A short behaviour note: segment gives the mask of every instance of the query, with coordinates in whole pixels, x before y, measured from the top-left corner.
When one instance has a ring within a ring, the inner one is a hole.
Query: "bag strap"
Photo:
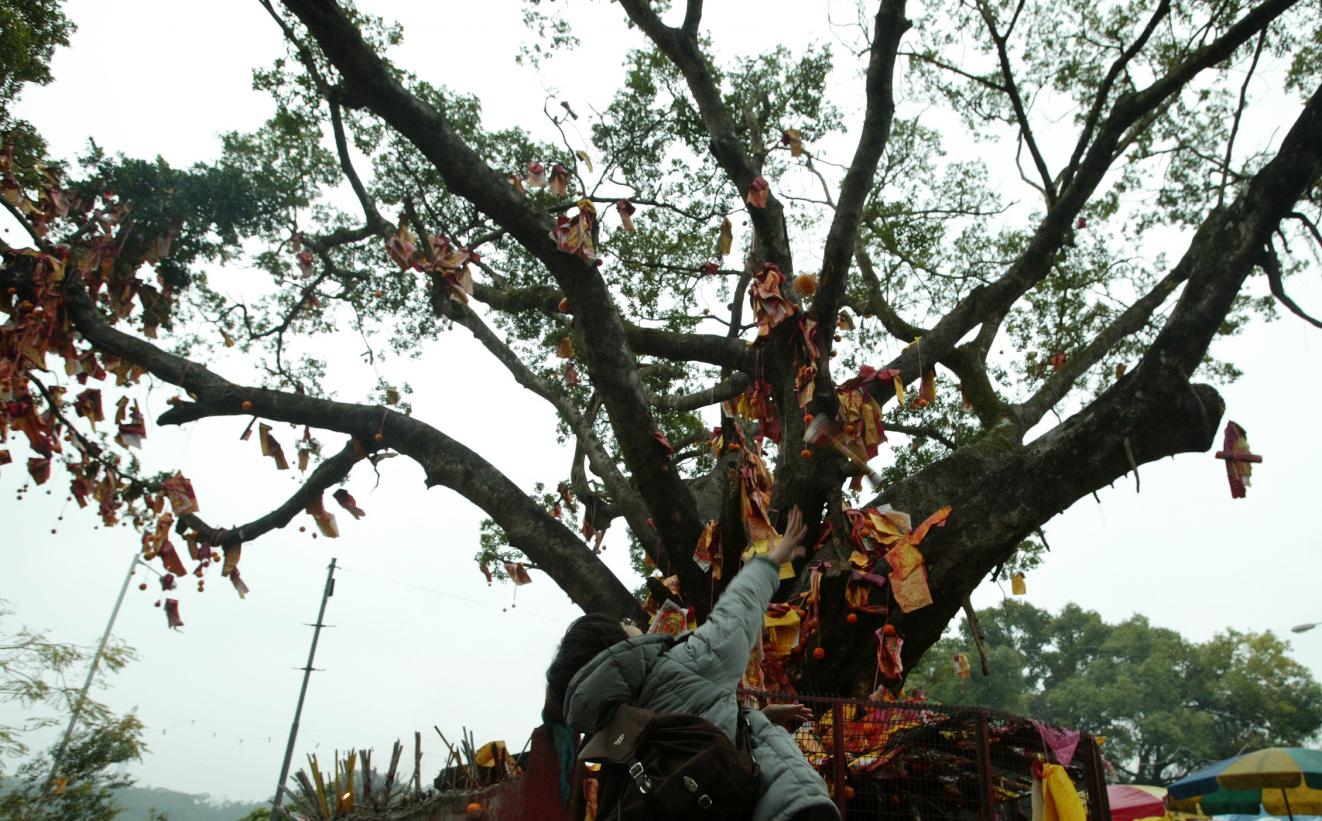
[[[734,744],[737,750],[747,753],[751,756],[753,744],[751,723],[748,719],[748,710],[741,704],[738,708]]]

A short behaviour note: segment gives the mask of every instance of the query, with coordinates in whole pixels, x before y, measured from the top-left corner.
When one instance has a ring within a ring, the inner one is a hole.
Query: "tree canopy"
[[[994,675],[959,674],[971,655],[977,668],[976,644],[967,622],[960,633],[937,642],[907,683],[936,701],[1000,709],[1061,726],[1083,728],[1106,737],[1104,751],[1126,781],[1163,785],[1211,762],[1268,746],[1306,746],[1322,726],[1322,687],[1307,668],[1287,656],[1288,645],[1271,633],[1221,632],[1205,642],[1192,642],[1175,631],[1153,626],[1141,615],[1111,625],[1098,614],[1071,604],[1054,614],[1026,603],[1007,599],[1000,607],[979,611],[978,618]]]
[[[308,512],[327,537],[340,529],[324,498],[364,461],[383,471],[397,454],[487,513],[477,559],[484,572],[519,583],[530,569],[547,574],[581,608],[635,616],[669,598],[703,617],[746,555],[763,550],[792,505],[804,509],[816,548],[777,596],[800,623],[797,641],[769,645],[768,676],[851,693],[899,682],[986,577],[1040,559],[1039,528],[1075,500],[1154,459],[1212,447],[1225,409],[1214,385],[1234,377],[1233,365],[1208,359],[1209,343],[1282,304],[1309,319],[1284,290],[1289,277],[1316,271],[1322,154],[1318,10],[1293,1],[1033,4],[982,1],[917,15],[898,0],[867,9],[836,48],[718,50],[698,0],[674,6],[638,0],[584,10],[528,2],[532,62],[577,43],[571,14],[624,15],[638,39],[617,94],[604,110],[579,110],[572,94],[553,95],[524,129],[484,129],[480,101],[391,65],[400,28],[330,0],[260,1],[287,40],[288,53],[253,78],[275,109],[260,130],[224,135],[222,156],[187,169],[90,149],[80,158],[49,158],[34,130],[14,121],[0,165],[5,207],[30,241],[1,249],[0,381],[7,462],[23,451],[34,483],[61,481],[106,524],[130,522],[172,591],[184,575],[220,572],[241,594],[240,547]],[[559,414],[567,463],[535,489],[518,486],[481,455],[481,440],[433,425],[402,383],[363,384],[353,396],[329,396],[319,342],[346,332],[360,335],[372,361],[420,355],[419,340],[468,332],[520,385]],[[134,390],[146,380],[178,390],[157,426],[239,416],[275,468],[306,472],[296,493],[241,525],[206,521],[207,476],[143,475],[134,454],[152,442]],[[69,27],[54,6],[36,5],[2,76],[35,83]],[[601,534],[618,521],[629,533],[649,581],[642,599],[596,555]],[[247,355],[263,376],[238,382],[207,365],[220,349]],[[233,293],[218,273],[245,262],[267,277],[262,293]],[[837,92],[837,79],[861,71],[861,113]],[[1286,88],[1260,94],[1251,78],[1270,67]],[[1261,272],[1275,299],[1251,299],[1246,283]],[[356,519],[357,503],[342,487],[331,498]],[[1225,451],[1242,457],[1244,438],[1229,426]],[[179,622],[178,592],[163,603],[171,624]]]

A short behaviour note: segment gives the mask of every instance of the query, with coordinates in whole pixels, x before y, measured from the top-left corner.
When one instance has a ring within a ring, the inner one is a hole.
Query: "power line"
[[[344,572],[386,583],[414,589],[440,596],[488,608],[499,608],[503,613],[514,606],[503,606],[494,603],[419,585],[409,582],[380,576],[340,566],[338,569]],[[557,623],[564,623],[564,619],[524,609],[518,611],[516,615],[526,615]]]

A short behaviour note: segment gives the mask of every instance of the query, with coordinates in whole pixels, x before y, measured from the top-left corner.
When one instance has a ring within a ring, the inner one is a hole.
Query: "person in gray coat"
[[[736,691],[762,632],[764,614],[779,583],[779,565],[803,555],[804,527],[799,509],[790,511],[784,536],[775,547],[745,565],[719,599],[708,619],[684,641],[676,644],[669,636],[640,634],[637,628],[601,614],[587,615],[569,626],[548,672],[548,714],[561,719],[579,733],[591,734],[604,725],[618,706],[626,702],[656,712],[696,715],[709,721],[735,740],[739,711]],[[759,795],[752,821],[838,821],[840,816],[820,775],[809,764],[783,724],[798,722],[812,716],[802,705],[778,705],[747,713],[753,755],[759,766]]]

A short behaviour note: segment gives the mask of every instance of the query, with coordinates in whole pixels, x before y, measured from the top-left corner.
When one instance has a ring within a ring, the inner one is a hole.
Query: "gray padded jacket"
[[[734,738],[738,719],[736,688],[744,674],[752,651],[761,634],[764,614],[778,583],[778,564],[761,556],[746,564],[718,601],[708,620],[683,642],[672,646],[667,636],[642,635],[617,644],[593,657],[572,679],[566,691],[564,711],[570,725],[579,732],[591,733],[603,725],[618,705],[628,702],[659,713],[680,713],[701,716]],[[757,711],[748,712],[753,748],[752,753],[760,768],[759,797],[752,821],[785,821],[810,807],[835,812],[824,782],[806,760],[790,734]]]

